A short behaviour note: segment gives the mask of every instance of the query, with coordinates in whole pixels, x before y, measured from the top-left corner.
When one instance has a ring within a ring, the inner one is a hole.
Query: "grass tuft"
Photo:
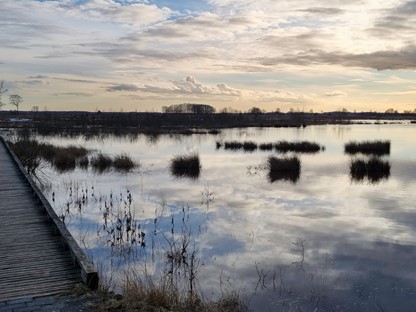
[[[171,162],[170,167],[170,171],[173,176],[181,178],[185,178],[198,179],[201,171],[201,167],[199,155],[196,153],[185,156],[174,156]]]
[[[111,157],[103,154],[101,152],[96,155],[92,157],[90,163],[93,169],[94,170],[100,173],[104,172],[109,170],[113,164],[113,161]]]
[[[131,157],[126,154],[116,155],[113,161],[113,166],[115,170],[125,172],[129,172],[138,167],[138,164],[134,162],[131,158]]]
[[[301,171],[301,162],[299,158],[295,156],[291,157],[287,157],[279,158],[271,155],[268,159],[268,167],[269,171],[268,178],[269,182],[272,183],[276,181],[285,181],[295,183],[299,180]]]

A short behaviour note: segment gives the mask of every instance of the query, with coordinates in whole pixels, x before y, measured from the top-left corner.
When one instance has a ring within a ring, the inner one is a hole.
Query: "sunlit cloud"
[[[4,80],[22,81],[29,77],[37,77],[41,80],[59,82],[56,78],[71,79],[71,85],[55,84],[58,89],[54,93],[77,97],[75,88],[91,94],[91,109],[95,109],[98,102],[108,106],[121,92],[132,92],[141,97],[143,107],[162,107],[162,102],[151,102],[155,95],[160,99],[181,101],[180,95],[209,98],[210,94],[218,99],[234,101],[229,105],[238,105],[251,101],[264,103],[264,109],[270,109],[279,101],[310,102],[330,110],[330,104],[319,102],[317,94],[329,94],[327,83],[336,80],[337,84],[348,85],[355,79],[356,91],[343,90],[348,96],[331,96],[348,105],[370,109],[372,104],[363,102],[365,98],[358,93],[377,95],[379,91],[377,83],[397,87],[402,83],[408,85],[415,81],[416,57],[416,26],[415,1],[389,0],[378,2],[347,1],[299,0],[288,2],[241,0],[221,0],[197,1],[187,7],[187,3],[175,4],[165,1],[76,0],[55,1],[0,1],[0,23],[1,31],[0,63]],[[36,92],[27,93],[34,101],[47,101],[48,94],[52,95],[44,84],[33,81],[30,89],[38,88]],[[279,83],[274,86],[260,84],[260,74],[279,76]],[[135,100],[123,97],[123,106],[132,107]],[[188,76],[199,77],[195,82],[181,79]],[[407,101],[395,104],[407,106],[411,102]],[[21,84],[26,103],[30,103]],[[334,85],[329,90],[338,90]]]

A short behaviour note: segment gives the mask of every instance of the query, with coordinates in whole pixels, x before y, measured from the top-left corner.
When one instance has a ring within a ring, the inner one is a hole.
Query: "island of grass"
[[[171,161],[170,167],[170,171],[172,175],[179,178],[183,178],[198,179],[201,171],[201,165],[199,155],[200,154],[195,153],[188,155],[178,155],[173,157]]]
[[[299,180],[301,171],[301,163],[300,159],[296,156],[288,157],[283,157],[269,156],[267,164],[268,171],[268,179],[270,183],[277,181],[285,181],[295,183]]]
[[[270,151],[274,149],[278,152],[283,153],[291,152],[300,153],[317,153],[321,151],[325,150],[325,147],[315,142],[302,141],[298,141],[292,142],[282,140],[276,143],[264,143],[258,144],[252,141],[248,141],[242,142],[234,141],[216,142],[216,149],[218,150],[223,146],[225,150],[229,150],[234,151],[242,150],[248,152],[254,151],[258,149],[261,151]]]
[[[274,148],[277,152],[288,153],[286,152],[307,153],[317,153],[325,149],[324,147],[319,144],[315,142],[301,141],[297,141],[291,142],[282,140],[274,144]]]
[[[345,144],[344,149],[345,153],[353,155],[359,153],[367,155],[378,155],[376,156],[389,155],[390,153],[390,148],[391,144],[389,140],[376,140],[374,141],[366,141],[360,142],[352,141]]]

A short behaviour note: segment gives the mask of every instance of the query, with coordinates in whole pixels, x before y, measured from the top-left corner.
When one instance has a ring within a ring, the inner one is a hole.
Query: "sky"
[[[8,91],[1,100],[8,104],[8,95],[17,94],[23,96],[22,110],[29,110],[36,106],[41,110],[123,111],[160,111],[162,106],[184,103],[198,103],[212,105],[218,110],[226,106],[243,111],[255,106],[266,110],[333,111],[344,109],[351,111],[384,111],[390,108],[400,111],[416,109],[416,1],[396,0],[289,0],[196,0],[192,1],[164,0],[0,0],[0,77]],[[14,109],[9,104],[2,109]]]

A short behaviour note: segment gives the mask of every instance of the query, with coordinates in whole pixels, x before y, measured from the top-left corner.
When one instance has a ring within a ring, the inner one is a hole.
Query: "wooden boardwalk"
[[[33,297],[59,293],[68,290],[78,283],[85,282],[96,288],[98,281],[97,274],[77,244],[53,211],[49,204],[28,176],[21,171],[21,165],[15,162],[15,158],[8,150],[1,139],[0,142],[0,302],[23,297]]]

